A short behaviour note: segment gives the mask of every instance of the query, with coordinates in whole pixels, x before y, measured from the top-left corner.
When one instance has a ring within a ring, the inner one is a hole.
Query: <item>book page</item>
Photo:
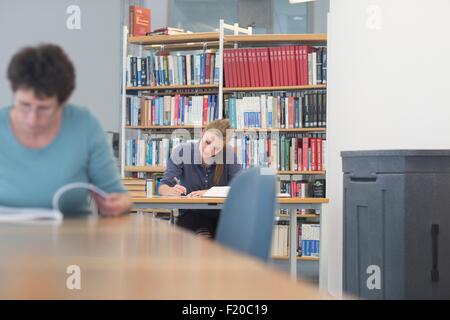
[[[52,220],[59,221],[63,220],[63,214],[59,207],[59,201],[62,195],[67,191],[73,189],[87,189],[103,197],[107,197],[107,193],[92,184],[86,183],[72,183],[63,186],[56,191],[53,197],[52,202],[53,208],[33,208],[11,207],[0,206],[0,222],[13,222],[18,221],[41,220]]]
[[[202,195],[202,197],[217,198],[226,198],[228,194],[230,187],[228,186],[215,186],[211,188],[206,192]]]

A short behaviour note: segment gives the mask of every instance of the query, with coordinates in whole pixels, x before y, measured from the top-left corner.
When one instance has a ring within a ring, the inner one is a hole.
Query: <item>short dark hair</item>
[[[22,49],[14,55],[8,67],[7,75],[13,91],[20,89],[32,89],[38,97],[50,97],[57,96],[59,103],[63,103],[69,98],[75,87],[75,70],[72,63],[62,48],[56,45],[48,44],[43,44],[35,47],[27,47]]]

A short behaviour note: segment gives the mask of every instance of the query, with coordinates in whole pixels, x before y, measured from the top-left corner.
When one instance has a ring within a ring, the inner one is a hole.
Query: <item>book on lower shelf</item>
[[[322,133],[313,134],[307,133],[295,133],[261,132],[257,134],[253,133],[238,132],[229,140],[234,152],[235,161],[242,164],[243,169],[256,166],[265,167],[272,167],[279,171],[306,172],[321,172],[326,169],[326,166],[324,154],[326,146],[326,134]]]
[[[186,125],[203,126],[215,120],[219,119],[218,100],[218,95],[207,95],[187,96],[176,94],[177,95],[157,96],[126,96],[126,126],[181,126]]]
[[[229,118],[232,128],[240,129],[245,128],[326,128],[326,91],[322,90],[313,90],[311,91],[281,93],[239,93],[231,95],[225,98],[224,103],[224,107],[225,117]]]
[[[320,225],[311,223],[299,223],[297,226],[297,230],[298,242],[296,246],[297,257],[310,258],[320,258]],[[276,222],[273,230],[271,252],[273,258],[288,258],[290,251],[290,245],[289,222],[281,220]]]

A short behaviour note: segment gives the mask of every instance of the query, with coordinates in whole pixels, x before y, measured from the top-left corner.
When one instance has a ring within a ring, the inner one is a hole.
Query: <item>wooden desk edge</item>
[[[132,198],[132,203],[202,203],[224,203],[226,198],[197,198],[175,197],[154,197],[150,198]],[[329,198],[277,198],[277,203],[288,204],[322,204],[329,203]]]

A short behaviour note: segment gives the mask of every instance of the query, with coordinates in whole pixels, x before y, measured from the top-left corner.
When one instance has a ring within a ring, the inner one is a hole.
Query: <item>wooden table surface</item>
[[[238,254],[212,241],[198,238],[192,234],[147,215],[129,215],[119,218],[97,219],[66,219],[59,225],[48,223],[0,223],[0,299],[310,299],[329,298],[318,294],[317,287],[301,282],[295,283],[289,279],[288,275],[255,259]],[[79,265],[81,272],[81,290],[68,290],[65,282],[72,275],[65,273],[69,265]]]
[[[215,198],[193,197],[167,196],[154,196],[150,198],[134,198],[132,199],[134,203],[198,203],[202,204],[207,203],[224,203],[226,198]],[[281,204],[288,204],[292,203],[297,204],[321,204],[330,202],[328,198],[299,198],[281,197],[277,198],[277,202]]]

